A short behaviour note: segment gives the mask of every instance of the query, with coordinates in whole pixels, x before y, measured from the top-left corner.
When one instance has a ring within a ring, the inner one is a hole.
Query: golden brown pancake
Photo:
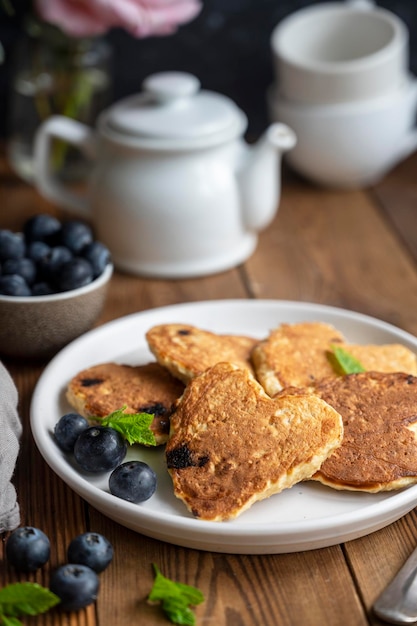
[[[78,412],[86,417],[103,417],[114,411],[126,406],[125,413],[149,413],[155,416],[151,426],[158,444],[166,443],[169,431],[169,421],[173,406],[183,391],[184,385],[170,374],[166,369],[155,363],[137,366],[124,365],[113,363],[105,363],[91,367],[80,372],[70,381],[67,391],[67,398],[69,402]]]
[[[417,355],[401,344],[371,345],[364,345],[348,344],[342,347],[359,361],[366,371],[395,372],[402,372],[414,375],[417,375]]]
[[[190,380],[218,362],[231,362],[252,372],[253,371],[250,359],[250,354],[257,341],[253,338],[236,335],[221,335],[186,324],[163,324],[152,328],[145,334],[150,349],[158,362],[165,367],[175,376],[187,384]]]
[[[402,344],[372,345],[358,345],[348,343],[340,332],[330,325],[318,322],[291,324],[284,324],[272,331],[267,339],[259,343],[253,350],[252,359],[257,377],[267,392],[272,396],[288,386],[306,387],[323,378],[334,377],[343,374],[334,359],[332,349],[334,345],[341,347],[358,360],[366,371],[395,372],[399,371],[417,375],[417,356]]]
[[[256,501],[266,498],[312,476],[333,450],[341,443],[343,431],[341,416],[331,407],[314,394],[284,395],[272,400],[250,373],[229,363],[219,363],[191,381],[187,387],[171,419],[171,429],[166,448],[167,467],[173,481],[175,495],[182,500],[195,517],[205,520],[220,521],[234,518],[247,509]]]
[[[323,464],[313,478],[334,488],[374,492],[398,489],[417,482],[417,377],[404,373],[365,372],[324,380],[315,385],[315,392],[338,411],[342,416],[344,425],[344,436],[342,444]]]
[[[268,338],[257,345],[252,352],[252,359],[256,376],[268,394],[272,396],[288,386],[305,387],[324,377],[334,375],[333,367],[326,353],[335,345],[344,343],[345,339],[341,333],[331,325],[318,322],[305,322],[296,324],[282,324],[271,332]]]

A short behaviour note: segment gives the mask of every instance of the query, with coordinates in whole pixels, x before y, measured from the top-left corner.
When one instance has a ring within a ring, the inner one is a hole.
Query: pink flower
[[[82,37],[103,34],[113,27],[122,27],[137,38],[155,35],[166,35],[174,33],[178,26],[191,20],[201,11],[201,4],[199,0],[35,0],[35,7],[39,16],[44,20],[61,28],[66,34],[76,37]]]

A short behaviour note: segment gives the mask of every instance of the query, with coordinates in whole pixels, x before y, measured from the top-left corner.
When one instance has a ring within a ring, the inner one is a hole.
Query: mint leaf
[[[336,365],[339,367],[343,374],[349,374],[365,372],[366,371],[359,361],[343,348],[333,345],[332,348],[333,352],[332,354],[336,361]]]
[[[154,417],[152,414],[144,413],[137,413],[131,414],[123,412],[126,407],[122,407],[103,418],[98,418],[103,426],[107,426],[116,430],[124,436],[131,445],[137,443],[149,446],[156,446],[156,441],[155,436],[150,427]]]
[[[23,615],[37,615],[45,612],[60,602],[60,599],[48,589],[36,583],[25,582],[27,583],[16,583],[8,585],[0,590],[0,617],[1,623],[7,626],[17,626],[21,623],[16,618]]]
[[[3,615],[0,615],[0,624],[2,624],[2,626],[23,626],[22,622],[17,618],[11,617],[9,618]]]
[[[204,601],[204,596],[200,590],[192,586],[175,582],[163,576],[158,568],[154,563],[155,579],[151,592],[148,597],[148,601],[153,602],[161,602],[163,611],[172,623],[185,626],[195,626],[195,615],[188,605],[197,605]]]

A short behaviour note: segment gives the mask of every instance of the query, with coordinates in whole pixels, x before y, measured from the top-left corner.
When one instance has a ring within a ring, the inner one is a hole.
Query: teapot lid
[[[175,145],[191,144],[197,146],[223,142],[244,132],[247,124],[246,115],[227,97],[218,93],[200,89],[200,81],[193,75],[181,72],[164,72],[149,76],[143,83],[143,92],[125,99],[109,108],[100,118],[101,129],[121,140],[129,138],[137,143],[151,143]]]

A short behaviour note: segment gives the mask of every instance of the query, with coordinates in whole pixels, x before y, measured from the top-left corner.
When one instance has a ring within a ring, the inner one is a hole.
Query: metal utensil
[[[417,622],[417,547],[411,554],[403,566],[396,575],[391,582],[376,600],[373,606],[374,613],[381,619],[392,624],[402,625],[407,624],[412,624]]]

